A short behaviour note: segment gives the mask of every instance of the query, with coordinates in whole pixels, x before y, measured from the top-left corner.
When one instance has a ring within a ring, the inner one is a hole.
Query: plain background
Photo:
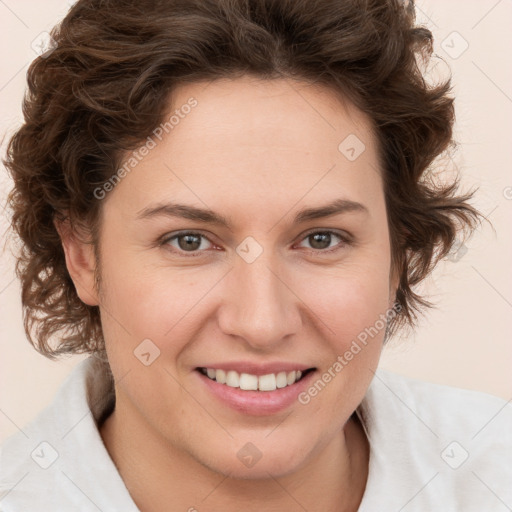
[[[461,171],[463,189],[480,187],[474,203],[493,224],[495,232],[485,224],[460,249],[439,265],[434,274],[421,288],[438,306],[424,317],[415,333],[390,342],[384,353],[381,366],[401,374],[424,380],[486,392],[512,401],[512,231],[510,227],[512,216],[512,68],[508,64],[512,41],[510,26],[512,3],[508,0],[424,0],[417,3],[417,19],[433,31],[436,58],[428,75],[434,79],[451,69],[457,116],[455,136],[460,148],[451,157],[451,164]],[[19,285],[14,276],[14,260],[8,248],[0,256],[0,442],[28,421],[50,401],[60,383],[84,356],[76,356],[53,362],[36,353],[27,341],[23,329]],[[2,48],[0,82],[2,157],[8,139],[22,120],[21,107],[27,67],[36,54],[31,46],[40,33],[51,29],[65,14],[71,2],[60,0],[0,0],[0,43]],[[3,242],[9,219],[4,209],[6,196],[11,184],[3,166],[0,173],[0,230]]]

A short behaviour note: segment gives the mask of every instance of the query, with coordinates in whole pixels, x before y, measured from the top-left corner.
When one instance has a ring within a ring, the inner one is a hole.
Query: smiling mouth
[[[197,368],[198,371],[210,379],[220,384],[224,384],[229,387],[236,388],[248,391],[273,391],[291,386],[305,377],[306,375],[315,370],[315,368],[310,368],[304,371],[296,370],[285,372],[271,373],[259,376],[247,373],[242,373],[232,370],[227,370],[208,368]]]

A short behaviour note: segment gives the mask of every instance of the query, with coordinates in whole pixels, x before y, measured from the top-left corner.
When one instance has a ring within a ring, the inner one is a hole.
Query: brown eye
[[[329,252],[339,249],[344,245],[348,243],[348,240],[341,235],[331,231],[317,231],[307,234],[303,240],[309,242],[309,248],[316,250],[314,251]]]
[[[197,235],[186,234],[188,235],[181,235],[177,237],[179,247],[183,250],[188,251],[193,251],[199,249],[201,242],[201,237]]]
[[[323,233],[319,233],[321,232],[307,236],[313,249],[324,249],[329,248],[331,241],[331,234],[327,232]]]
[[[189,252],[187,253],[202,252],[208,248],[208,244],[212,244],[205,236],[199,233],[191,232],[187,232],[185,233],[181,233],[165,238],[162,243],[163,245],[170,246],[173,251],[180,253]]]

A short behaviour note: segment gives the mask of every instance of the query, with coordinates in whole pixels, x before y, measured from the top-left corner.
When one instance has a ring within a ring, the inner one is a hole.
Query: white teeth
[[[257,376],[245,373],[241,373],[239,381],[239,385],[240,389],[245,390],[257,390],[258,388],[258,378]]]
[[[281,388],[291,385],[298,381],[302,375],[301,371],[280,372],[276,374],[270,374],[259,376],[246,373],[239,373],[233,370],[227,371],[219,369],[207,368],[202,370],[209,378],[227,386],[244,390],[274,391]]]
[[[229,371],[227,372],[226,381],[226,385],[230,386],[231,387],[238,388],[240,383],[240,379],[239,374],[235,371]]]
[[[275,374],[269,374],[261,376],[260,376],[258,380],[259,380],[258,389],[261,391],[274,391],[276,388],[276,378]]]
[[[283,388],[287,386],[287,373],[285,372],[279,372],[276,376],[276,384],[277,388]]]

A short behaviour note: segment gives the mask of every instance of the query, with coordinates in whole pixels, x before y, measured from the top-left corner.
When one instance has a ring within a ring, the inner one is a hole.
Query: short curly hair
[[[13,233],[22,240],[16,271],[21,281],[25,331],[34,347],[50,358],[66,353],[104,353],[104,343],[98,306],[85,305],[79,298],[66,266],[62,245],[53,220],[64,219],[90,227],[94,244],[100,223],[101,203],[94,194],[117,170],[126,151],[136,149],[163,120],[174,88],[179,84],[250,74],[264,79],[287,78],[324,85],[350,101],[373,120],[382,170],[390,234],[392,265],[400,279],[395,299],[400,313],[392,319],[388,333],[406,325],[415,326],[417,314],[432,304],[413,290],[451,250],[460,232],[474,229],[481,216],[468,202],[474,193],[460,194],[458,178],[442,185],[433,173],[436,158],[455,144],[452,138],[454,110],[450,79],[429,86],[419,63],[428,63],[432,56],[432,34],[427,28],[416,25],[413,1],[391,0],[79,0],[52,33],[54,48],[31,63],[28,73],[28,90],[23,104],[24,123],[10,140],[4,162],[15,183],[9,196]]]

